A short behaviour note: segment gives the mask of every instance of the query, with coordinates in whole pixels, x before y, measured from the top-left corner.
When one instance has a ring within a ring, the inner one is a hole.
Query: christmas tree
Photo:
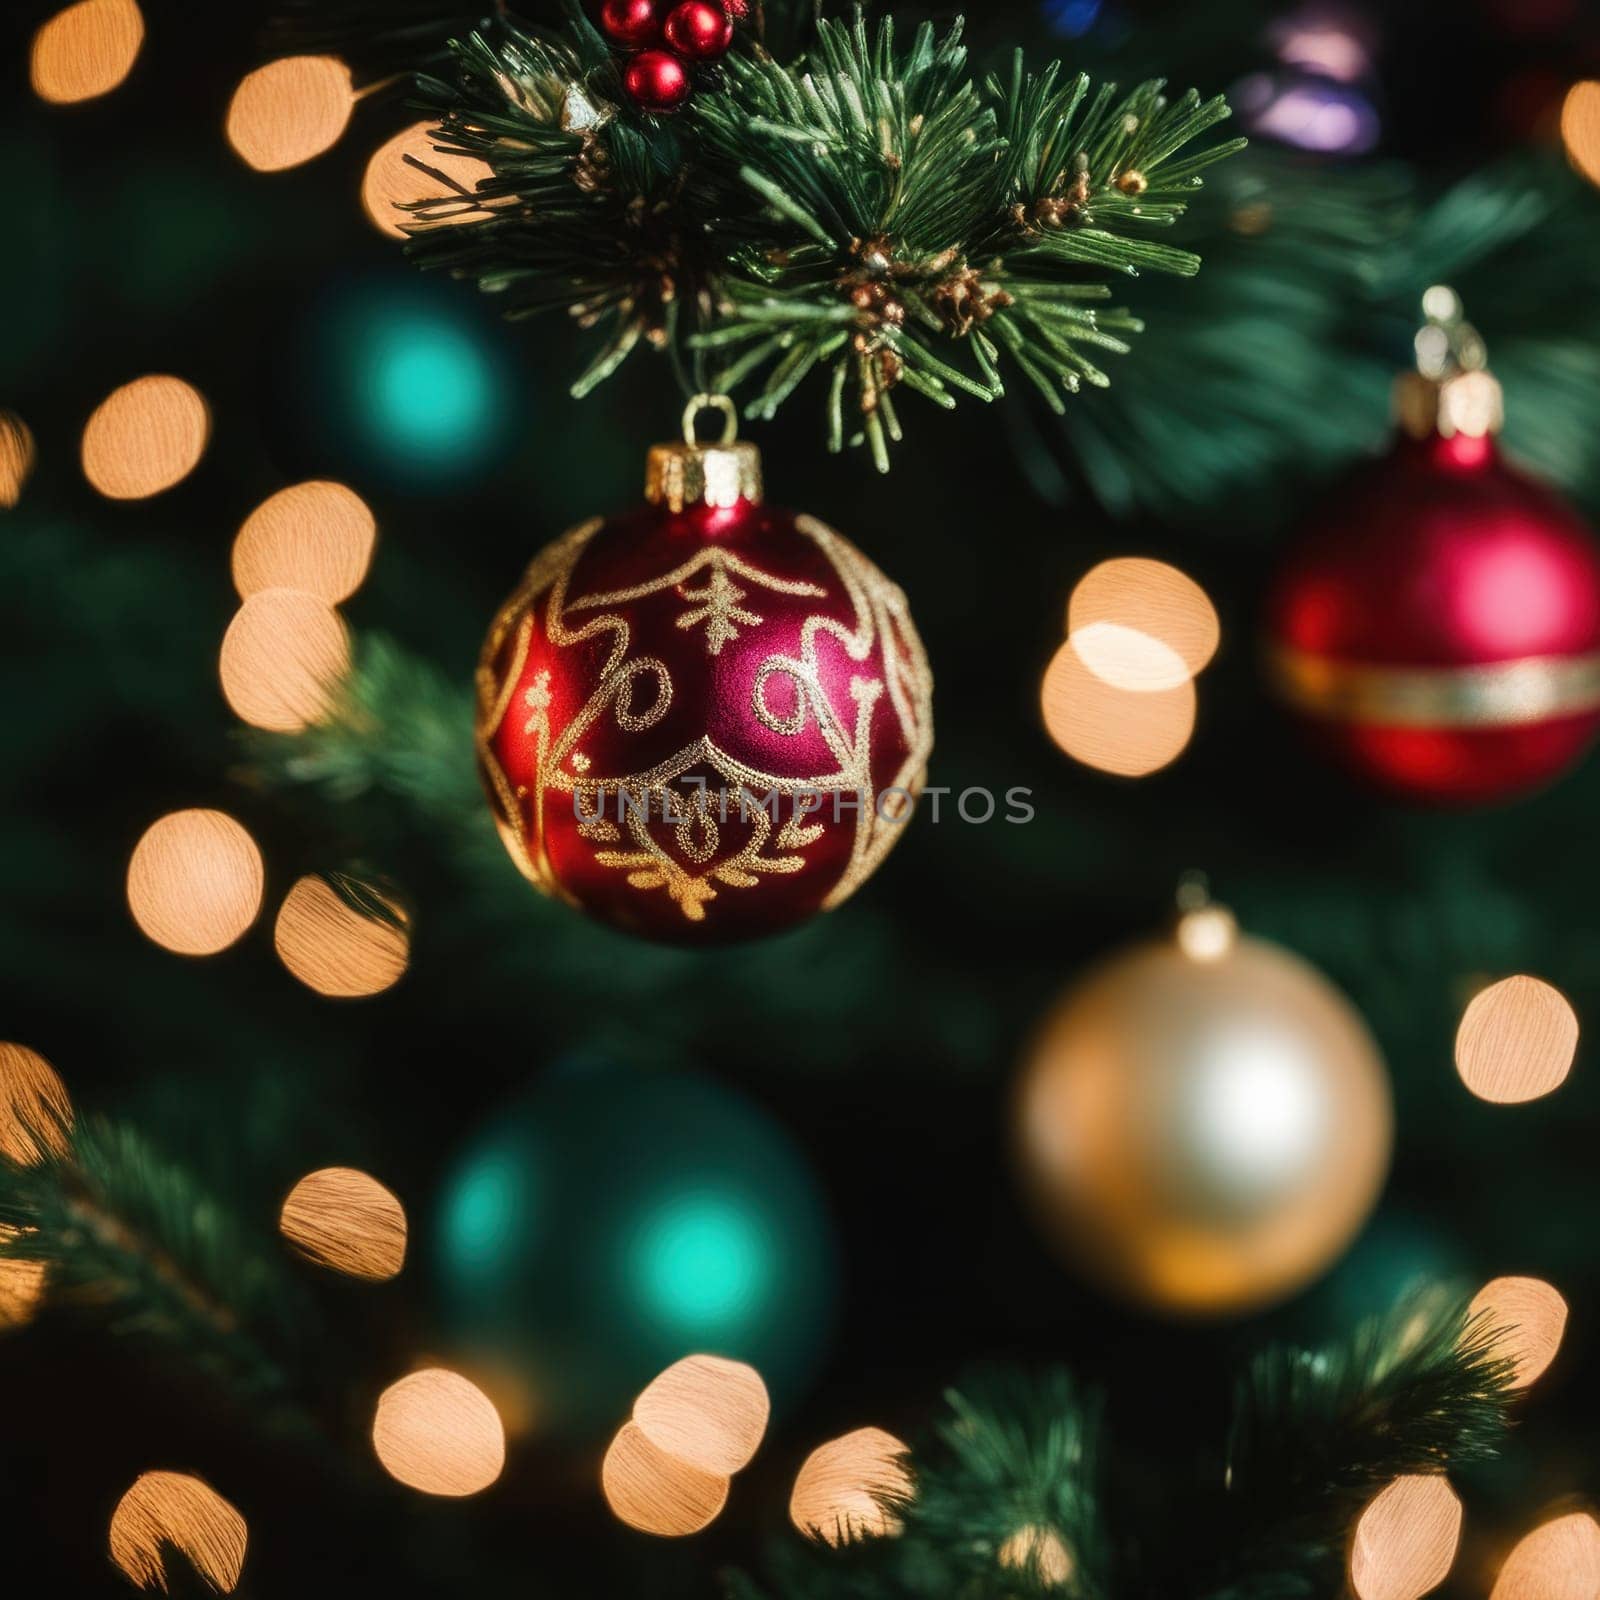
[[[1588,1323],[1596,1295],[1586,1024],[1600,1000],[1586,878],[1600,692],[1600,475],[1588,438],[1600,409],[1600,21],[1576,4],[1451,7],[1079,0],[939,8],[801,0],[262,1],[201,18],[168,0],[38,0],[6,17],[12,198],[0,373],[0,588],[12,678],[0,893],[9,1011],[0,1045],[0,1370],[8,1376],[0,1533],[58,1591],[486,1593],[944,1600],[1600,1595]]]

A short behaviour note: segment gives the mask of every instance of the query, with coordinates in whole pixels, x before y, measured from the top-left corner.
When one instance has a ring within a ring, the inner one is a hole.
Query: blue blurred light
[[[1070,38],[1080,38],[1088,34],[1094,26],[1102,8],[1103,0],[1045,0],[1044,12],[1047,24],[1056,34]]]
[[[454,286],[364,280],[343,287],[324,300],[305,328],[309,360],[320,379],[300,374],[301,394],[315,404],[318,444],[334,449],[336,460],[353,454],[361,474],[383,474],[399,485],[443,489],[478,474],[504,456],[518,415],[513,401],[504,330],[475,303],[461,299]]]
[[[440,318],[415,316],[373,326],[363,355],[377,422],[392,445],[430,461],[445,462],[462,449],[471,449],[475,435],[492,421],[495,381],[489,361],[477,344],[461,329]]]
[[[736,1194],[701,1191],[677,1195],[644,1220],[636,1240],[631,1265],[647,1312],[692,1336],[713,1335],[726,1340],[764,1299],[772,1265],[769,1232],[744,1198]]]
[[[444,1202],[444,1223],[452,1239],[458,1265],[465,1277],[494,1273],[507,1242],[530,1225],[530,1190],[532,1178],[530,1164],[518,1162],[508,1151],[490,1153],[481,1162],[463,1172]]]

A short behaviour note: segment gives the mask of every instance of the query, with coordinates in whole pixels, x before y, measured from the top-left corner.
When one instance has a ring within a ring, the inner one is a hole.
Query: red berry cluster
[[[734,17],[746,14],[748,0],[648,0],[602,0],[601,25],[614,44],[634,53],[624,72],[624,87],[634,102],[647,111],[665,113],[682,108],[692,93],[691,67],[719,59],[732,44]]]

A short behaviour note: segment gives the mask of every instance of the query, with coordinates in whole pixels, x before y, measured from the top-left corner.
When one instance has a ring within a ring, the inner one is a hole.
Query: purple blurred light
[[[1361,91],[1322,79],[1303,80],[1280,86],[1264,75],[1256,75],[1240,85],[1235,97],[1252,131],[1300,149],[1318,153],[1354,155],[1367,153],[1377,145],[1381,129],[1377,113]]]

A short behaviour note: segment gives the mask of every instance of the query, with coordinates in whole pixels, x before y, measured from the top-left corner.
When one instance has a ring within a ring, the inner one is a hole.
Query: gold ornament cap
[[[1504,423],[1503,391],[1487,368],[1487,349],[1475,328],[1464,320],[1461,298],[1447,286],[1435,285],[1423,297],[1422,306],[1427,322],[1415,337],[1416,368],[1399,376],[1394,389],[1395,417],[1402,429],[1413,438],[1483,438],[1498,434]]]
[[[683,417],[683,440],[654,445],[648,453],[645,492],[647,501],[676,513],[701,504],[723,510],[741,502],[760,503],[764,495],[760,450],[752,443],[738,441],[738,411],[727,395],[698,394],[689,401]],[[698,441],[696,430],[700,413],[707,409],[720,411],[724,419],[723,437],[715,444],[705,444]]]

